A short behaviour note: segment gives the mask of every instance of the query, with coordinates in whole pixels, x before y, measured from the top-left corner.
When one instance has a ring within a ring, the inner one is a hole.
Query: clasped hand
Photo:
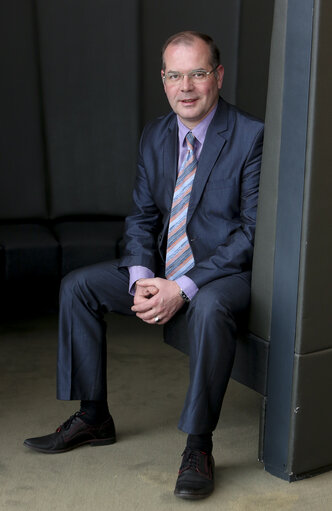
[[[180,288],[176,282],[160,278],[149,278],[147,279],[140,279],[136,282],[136,286],[134,298],[134,304],[131,309],[135,313],[137,317],[149,324],[156,324],[155,317],[159,318],[158,324],[162,325],[168,322],[173,316],[184,304],[184,302],[179,293]]]

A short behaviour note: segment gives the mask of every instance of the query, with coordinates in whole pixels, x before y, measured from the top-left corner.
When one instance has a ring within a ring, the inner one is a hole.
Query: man
[[[190,383],[178,428],[189,434],[174,493],[181,498],[196,499],[208,496],[214,489],[214,463],[212,455],[212,433],[218,421],[223,398],[231,372],[235,352],[237,323],[248,308],[250,293],[250,279],[262,146],[263,124],[218,98],[225,72],[219,61],[219,51],[210,37],[196,32],[182,32],[171,37],[164,45],[161,78],[172,112],[146,126],[141,139],[136,182],[133,195],[134,204],[133,213],[126,219],[125,253],[121,260],[103,263],[72,272],[62,282],[60,304],[58,370],[58,398],[68,400],[81,399],[81,408],[51,435],[26,440],[24,445],[42,452],[64,452],[86,443],[103,445],[115,442],[115,428],[108,409],[106,383],[106,331],[103,317],[106,310],[135,315],[150,325],[165,325],[183,306],[186,315],[190,345]]]

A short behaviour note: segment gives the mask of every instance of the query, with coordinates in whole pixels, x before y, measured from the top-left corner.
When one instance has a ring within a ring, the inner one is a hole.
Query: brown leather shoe
[[[204,498],[210,495],[214,489],[214,461],[213,456],[197,450],[193,450],[187,447],[182,455],[183,457],[174,493],[177,497],[194,500]]]
[[[93,446],[112,444],[116,442],[116,434],[113,420],[111,416],[101,424],[96,425],[92,425],[85,422],[80,418],[85,413],[80,411],[73,414],[70,418],[57,428],[56,432],[45,436],[26,439],[24,445],[37,451],[45,453],[60,453],[69,451],[85,444],[89,444]]]

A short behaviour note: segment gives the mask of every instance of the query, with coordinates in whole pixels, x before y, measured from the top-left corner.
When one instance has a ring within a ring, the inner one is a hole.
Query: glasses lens
[[[179,72],[166,73],[165,76],[165,80],[169,83],[176,83],[181,82],[184,76],[188,76],[189,79],[196,83],[205,81],[211,73],[205,70],[196,70],[188,73],[187,75]]]
[[[169,82],[173,82],[175,83],[181,80],[182,78],[182,74],[178,73],[167,73],[165,76],[167,81]]]
[[[193,81],[198,82],[204,81],[207,77],[208,75],[207,71],[201,70],[199,71],[192,71],[192,72],[188,74],[188,77],[192,79]]]

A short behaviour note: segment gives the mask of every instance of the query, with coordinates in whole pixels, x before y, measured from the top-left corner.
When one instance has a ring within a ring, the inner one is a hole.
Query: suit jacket
[[[187,233],[196,265],[186,275],[192,279],[198,287],[219,278],[251,269],[263,139],[263,126],[262,122],[237,109],[220,98],[216,112],[209,126],[201,153],[190,198],[187,219]],[[156,275],[163,275],[165,259],[168,227],[173,195],[177,176],[178,154],[178,128],[176,116],[173,112],[148,124],[143,131],[140,143],[137,175],[133,195],[134,206],[132,213],[126,220],[125,239],[125,252],[120,262],[121,266],[141,265],[150,268]]]

